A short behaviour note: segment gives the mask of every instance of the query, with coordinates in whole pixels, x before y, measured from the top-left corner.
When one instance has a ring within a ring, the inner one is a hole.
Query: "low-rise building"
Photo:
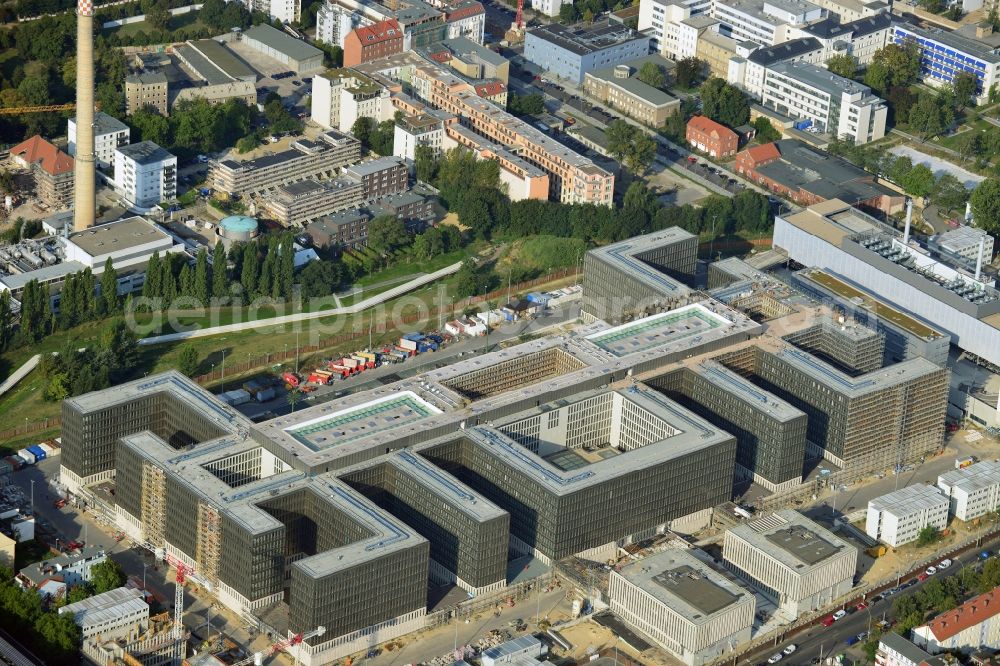
[[[958,607],[940,614],[927,623],[912,629],[913,644],[933,654],[944,652],[961,652],[967,654],[983,648],[1000,649],[1000,586],[989,592],[977,596],[967,601]]]
[[[583,82],[585,73],[598,69],[610,67],[645,56],[649,53],[649,38],[623,25],[603,23],[588,27],[566,27],[556,22],[527,31],[525,39],[524,58],[554,75],[578,85]]]
[[[521,660],[530,660],[544,655],[547,651],[546,645],[537,637],[530,635],[526,635],[505,642],[483,651],[481,658],[482,666],[504,666],[521,663]]]
[[[323,66],[323,52],[305,42],[277,29],[267,23],[254,26],[243,32],[241,36],[242,43],[248,47],[283,64],[296,73],[301,75],[319,71]]]
[[[857,548],[796,511],[787,509],[739,525],[727,531],[724,538],[723,557],[727,567],[752,584],[760,592],[794,617],[803,613],[823,608],[852,589],[857,562]]]
[[[896,632],[889,631],[880,636],[875,659],[876,666],[921,666],[932,656]]]
[[[237,80],[218,84],[188,87],[178,91],[171,103],[171,109],[176,108],[178,104],[189,100],[202,99],[213,105],[224,103],[232,99],[237,99],[252,107],[257,103],[257,91],[253,82]]]
[[[394,18],[374,23],[368,26],[359,27],[352,31],[346,36],[343,50],[343,63],[345,67],[353,67],[374,60],[403,52],[403,30]]]
[[[437,199],[425,191],[412,190],[405,192],[386,196],[379,199],[368,207],[373,217],[386,215],[395,217],[401,220],[408,231],[415,233],[420,232],[438,219],[438,211],[435,205]]]
[[[130,128],[119,120],[103,112],[97,112],[94,116],[94,152],[97,166],[103,170],[113,165],[115,149],[130,143]],[[77,133],[76,118],[74,117],[68,120],[68,142],[67,151],[69,155],[76,156],[76,139]]]
[[[32,173],[35,183],[35,192],[42,204],[55,211],[69,208],[73,201],[74,173],[74,159],[40,136],[36,135],[10,149],[9,154],[12,164],[27,169]]]
[[[342,173],[347,177],[355,179],[362,184],[362,199],[368,201],[389,195],[406,191],[408,182],[408,168],[403,160],[395,156],[386,156],[345,168]]]
[[[762,93],[762,105],[790,118],[804,121],[796,125],[800,129],[813,128],[823,133],[861,145],[881,138],[885,135],[888,107],[882,99],[874,95],[869,87],[834,74],[825,69],[807,62],[781,62],[766,68]]]
[[[351,69],[334,69],[315,76],[313,82],[313,91],[311,99],[311,117],[313,121],[325,128],[349,132],[358,118],[367,117],[379,122],[392,118],[395,110],[392,104],[389,90],[369,77]]]
[[[9,568],[13,568],[15,563],[16,547],[16,540],[0,532],[0,566]]]
[[[115,169],[114,184],[116,192],[121,195],[125,204],[131,209],[143,210],[152,208],[163,202],[170,201],[176,198],[177,158],[162,147],[150,141],[142,142],[120,147],[115,152]]]
[[[637,76],[642,66],[647,63],[652,63],[665,71],[672,66],[659,55],[649,55],[642,58],[586,73],[583,86],[586,94],[611,108],[654,128],[662,127],[669,116],[678,113],[680,108],[680,100],[665,92],[641,81]]]
[[[723,125],[710,119],[706,116],[694,116],[687,122],[686,140],[695,149],[703,152],[714,158],[720,158],[735,155],[739,147],[739,137],[735,132]]]
[[[163,116],[168,115],[168,80],[165,73],[159,70],[143,71],[126,76],[124,88],[126,103],[126,114],[131,115],[143,108],[150,107]]]
[[[471,80],[495,79],[505,84],[509,83],[509,61],[500,54],[470,38],[456,37],[429,46],[424,49],[427,57],[436,62],[446,64],[463,76]]]
[[[306,232],[310,237],[314,245],[322,249],[337,248],[356,249],[366,245],[368,224],[372,216],[367,211],[355,208],[326,215],[310,223],[306,228]]]
[[[980,261],[980,253],[982,253],[981,266],[987,266],[992,262],[994,247],[994,237],[982,229],[966,225],[953,228],[929,239],[929,243],[933,249],[972,268]]]
[[[772,46],[763,47],[753,42],[737,43],[735,57],[730,60],[728,73],[725,77],[728,82],[741,88],[754,98],[760,99],[763,94],[766,69],[780,63],[797,62],[807,62],[821,65],[824,61],[824,49],[820,41],[812,37],[801,37]]]
[[[738,646],[749,640],[755,612],[755,598],[753,593],[717,571],[687,550],[671,549],[643,559],[611,572],[609,582],[609,602],[611,610],[628,624],[689,666],[700,666],[729,654]]]
[[[940,531],[948,525],[950,499],[933,486],[919,484],[906,487],[871,500],[868,504],[865,531],[871,537],[894,547],[917,540],[920,531],[927,527],[932,527]]]
[[[71,615],[81,630],[81,636],[85,640],[99,636],[103,639],[110,639],[137,634],[145,631],[149,618],[149,606],[144,599],[142,590],[126,587],[120,587],[62,607],[58,611],[60,615]]]
[[[950,501],[950,512],[957,518],[964,521],[970,521],[1000,508],[1000,463],[992,461],[984,461],[969,466],[944,473],[938,477],[937,486]]]
[[[86,547],[29,565],[18,572],[15,579],[23,589],[36,589],[40,595],[48,595],[54,598],[61,598],[71,586],[91,581],[92,566],[107,560],[105,551],[101,547],[87,546]]]

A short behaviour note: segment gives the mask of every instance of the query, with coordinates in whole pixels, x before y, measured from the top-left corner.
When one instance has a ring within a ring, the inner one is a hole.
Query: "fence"
[[[372,336],[380,336],[400,325],[409,325],[423,322],[446,313],[458,312],[478,304],[505,297],[507,293],[523,292],[536,286],[572,276],[577,275],[577,268],[567,268],[535,279],[495,290],[484,295],[467,298],[457,302],[431,307],[424,313],[415,313],[402,316],[390,323],[383,319],[370,322]],[[319,340],[316,344],[300,346],[295,349],[276,352],[270,352],[249,358],[243,362],[230,363],[227,368],[230,376],[238,376],[258,368],[290,361],[299,357],[303,354],[311,354],[356,340],[366,339],[369,334],[368,328],[364,326],[365,318],[363,313],[358,313],[357,324],[352,330]],[[194,381],[202,385],[215,383],[223,379],[223,369],[219,367],[211,372],[195,377]]]
[[[21,425],[4,431],[0,431],[0,441],[5,441],[19,436],[26,435],[56,427],[61,424],[61,418],[59,416],[47,418],[42,421]]]

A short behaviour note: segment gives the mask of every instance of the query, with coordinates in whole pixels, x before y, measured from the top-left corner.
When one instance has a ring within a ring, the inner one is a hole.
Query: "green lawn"
[[[357,281],[357,285],[364,287],[392,280],[406,281],[402,278],[409,278],[421,273],[431,273],[463,260],[474,253],[471,247],[440,255],[428,261],[410,261],[393,264],[385,269],[369,275],[364,276]]]
[[[196,30],[208,27],[199,20],[197,11],[176,16],[172,16],[168,24],[168,30],[172,32],[183,29],[188,30]],[[133,37],[141,32],[147,35],[158,31],[145,21],[141,21],[114,28],[103,31],[106,36],[116,34],[123,38],[126,37]]]

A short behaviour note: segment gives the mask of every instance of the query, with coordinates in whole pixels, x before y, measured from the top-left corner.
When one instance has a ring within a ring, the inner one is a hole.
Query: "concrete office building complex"
[[[885,46],[888,41],[892,25],[892,16],[887,12],[850,19],[841,14],[799,28],[800,31],[820,42],[823,48],[822,62],[826,62],[832,56],[842,52],[848,53],[862,66],[868,65],[872,60],[876,51]]]
[[[689,666],[700,666],[728,654],[737,646],[749,641],[755,610],[755,596],[684,549],[671,549],[630,564],[610,574],[608,595],[611,610],[633,627]]]
[[[921,530],[928,526],[941,530],[947,527],[950,505],[949,498],[932,485],[912,485],[873,499],[868,504],[865,530],[868,536],[886,543],[894,548],[916,540]]]
[[[793,281],[806,292],[828,303],[843,313],[844,319],[856,321],[884,335],[884,356],[883,365],[889,365],[913,358],[922,357],[942,367],[947,365],[950,346],[950,335],[914,318],[893,307],[870,292],[866,291],[831,273],[815,268],[806,268],[794,274]]]
[[[583,87],[585,92],[591,97],[651,127],[658,128],[663,126],[669,116],[678,113],[680,109],[680,100],[639,80],[637,75],[644,63],[650,62],[662,68],[666,64],[661,56],[649,55],[638,60],[625,62],[611,67],[586,72]]]
[[[122,146],[116,149],[114,161],[114,189],[122,196],[123,202],[130,210],[147,211],[164,202],[168,202],[176,199],[177,179],[177,158],[162,147],[150,141],[143,141],[139,143]]]
[[[940,449],[943,444],[944,417],[946,410],[949,372],[925,359],[917,358],[854,377],[805,351],[792,347],[765,348],[749,347],[717,357],[723,364],[791,403],[808,415],[808,455],[819,455],[840,467],[848,466],[859,469],[883,469]]]
[[[360,142],[355,138],[335,130],[330,130],[317,136],[316,140],[301,138],[292,143],[290,149],[249,160],[226,159],[210,162],[207,183],[216,191],[225,193],[232,197],[258,193],[297,181],[334,176],[336,169],[360,160]]]
[[[781,62],[766,68],[762,96],[762,105],[792,119],[807,119],[820,131],[836,138],[849,140],[859,145],[882,138],[885,134],[888,108],[883,100],[872,93],[870,88],[854,81],[836,75],[821,67],[805,62]]]
[[[191,565],[194,579],[212,586],[220,602],[243,614],[284,603],[291,632],[324,625],[328,633],[302,644],[302,663],[321,664],[425,626],[427,579],[454,583],[476,594],[506,586],[510,554],[530,554],[548,562],[580,552],[614,552],[618,545],[659,530],[693,528],[707,523],[712,507],[730,498],[736,442],[732,436],[645,386],[620,388],[630,369],[663,370],[695,349],[713,349],[758,336],[762,327],[717,303],[705,301],[664,319],[611,329],[601,321],[569,334],[525,343],[255,425],[178,373],[170,372],[65,401],[62,481],[70,488],[113,479],[118,529]],[[689,332],[704,316],[717,324],[694,339]]]
[[[809,267],[815,267],[843,276],[922,322],[931,322],[952,336],[952,342],[964,350],[1000,366],[1000,293],[986,280],[961,266],[949,265],[903,243],[899,233],[841,201],[827,201],[797,213],[775,217],[774,245],[787,251],[792,260]]]
[[[852,589],[858,554],[854,546],[795,511],[786,509],[739,525],[726,532],[723,545],[723,556],[726,566],[755,586],[758,590],[794,618],[804,613],[823,608]]]
[[[883,364],[885,339],[880,333],[866,327],[853,324],[835,322],[827,318],[823,318],[816,324],[800,331],[786,335],[783,339],[804,350],[846,373],[854,376],[878,370]]]
[[[727,71],[722,76],[730,83],[744,89],[748,94],[757,99],[762,97],[764,88],[765,74],[768,69],[781,63],[803,62],[818,64],[825,62],[823,43],[812,37],[800,37],[771,46],[760,47],[755,42],[741,42],[737,44],[735,56],[727,61]]]
[[[528,30],[525,39],[524,58],[554,75],[578,85],[583,83],[585,73],[614,66],[646,56],[649,52],[649,38],[642,35],[623,25],[606,23],[584,28],[580,27],[570,28],[557,23]]]
[[[583,314],[585,320],[602,319],[613,323],[673,308],[687,303],[691,290],[672,276],[694,276],[697,260],[698,237],[677,227],[667,229],[588,251],[584,257]]]
[[[1000,508],[1000,463],[992,461],[983,461],[964,468],[946,472],[938,477],[937,486],[945,496],[950,499],[950,513],[960,520],[970,521]]]
[[[94,153],[97,166],[102,169],[106,169],[114,164],[116,149],[130,143],[130,128],[119,120],[101,111],[94,114]],[[72,156],[76,154],[76,117],[69,119],[67,136],[68,138],[67,153]]]
[[[801,482],[805,457],[807,418],[806,414],[780,398],[764,390],[717,362],[709,360],[646,381],[650,386],[663,391],[717,426],[734,435],[737,439],[736,474],[737,479],[750,479],[768,489],[774,491],[796,486]]]

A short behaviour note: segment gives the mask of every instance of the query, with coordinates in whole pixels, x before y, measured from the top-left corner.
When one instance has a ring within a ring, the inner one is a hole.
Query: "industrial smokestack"
[[[94,95],[93,16],[93,0],[78,0],[77,15],[78,23],[76,77],[76,150],[74,170],[74,230],[81,231],[94,225],[96,209],[95,196]]]
[[[904,232],[903,241],[904,245],[908,244],[910,232],[912,215],[912,199],[907,199],[906,215]]]
[[[980,240],[975,273],[975,280],[979,282],[981,275],[981,271],[984,258],[985,248],[985,234],[983,234]]]

